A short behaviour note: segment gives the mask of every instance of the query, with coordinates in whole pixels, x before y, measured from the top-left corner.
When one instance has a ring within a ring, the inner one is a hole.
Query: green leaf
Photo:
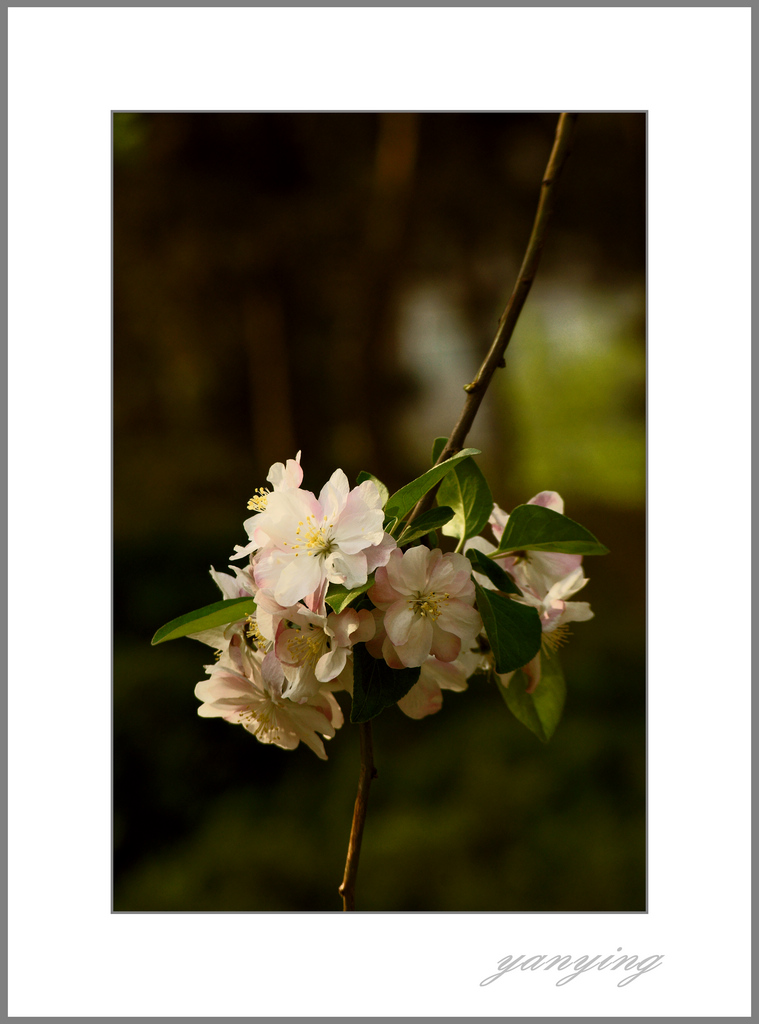
[[[357,484],[360,484],[367,480],[370,480],[375,483],[379,492],[382,502],[382,508],[386,505],[389,495],[389,491],[385,484],[380,481],[377,477],[367,471],[360,471],[357,477]]]
[[[440,505],[449,505],[454,511],[454,518],[441,530],[445,535],[465,540],[478,534],[487,523],[493,508],[492,494],[483,474],[475,462],[471,459],[462,463],[443,479],[437,494],[437,500]],[[439,456],[447,442],[447,438],[437,438],[433,445],[433,464]]]
[[[514,601],[482,587],[475,583],[477,606],[484,623],[486,634],[495,658],[496,672],[501,673],[510,672],[527,664],[541,648],[542,628],[537,609]]]
[[[365,722],[377,716],[382,710],[395,704],[404,696],[418,680],[421,669],[417,667],[398,670],[391,669],[383,659],[377,659],[371,656],[362,642],[353,646],[354,675],[352,704],[350,718],[351,723]]]
[[[492,559],[477,549],[470,549],[465,553],[472,563],[474,570],[488,578],[498,590],[507,593],[520,594],[520,590],[509,575]]]
[[[330,584],[325,597],[326,604],[329,604],[335,613],[339,613],[347,607],[356,598],[372,587],[374,583],[374,576],[372,575],[367,579],[366,583],[358,587],[349,590],[344,586],[340,584]]]
[[[499,689],[507,706],[518,720],[534,733],[542,742],[547,743],[555,731],[562,716],[566,694],[566,685],[557,654],[553,652],[550,657],[541,652],[541,676],[539,684],[532,695],[526,692],[529,681],[523,672],[517,670],[506,687],[497,679]]]
[[[608,553],[608,549],[598,541],[593,534],[577,523],[563,515],[543,506],[526,504],[516,507],[509,517],[498,547],[498,552],[521,550],[534,550],[586,555],[598,555]]]
[[[466,459],[481,453],[479,449],[471,448],[466,448],[453,457],[438,465],[433,467],[419,477],[404,486],[389,498],[385,508],[387,516],[394,516],[399,519],[409,512],[420,499],[454,468]]]
[[[402,547],[442,526],[454,517],[454,510],[447,506],[440,506],[429,510],[416,518],[403,532],[398,541],[398,546]]]
[[[217,602],[181,616],[172,620],[157,631],[151,641],[153,645],[163,642],[227,624],[244,618],[255,610],[256,606],[253,597],[243,597]]]

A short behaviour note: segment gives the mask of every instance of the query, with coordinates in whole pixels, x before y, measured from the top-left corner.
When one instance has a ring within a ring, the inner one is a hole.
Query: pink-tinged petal
[[[228,638],[225,632],[226,627],[217,627],[190,634],[186,634],[188,638],[197,640],[212,647],[216,650],[220,650],[224,648],[228,642]]]
[[[330,713],[324,712],[336,730],[344,724],[344,718],[342,710],[338,702],[331,693],[327,693],[326,697],[329,703]],[[323,706],[320,702],[319,706],[323,708]],[[352,680],[352,671],[350,674]]]
[[[443,604],[436,624],[442,629],[457,636],[462,640],[473,641],[482,628],[482,621],[479,613],[469,604],[457,599],[452,598]]]
[[[367,609],[361,609],[358,613],[358,623],[356,631],[351,636],[351,644],[369,641],[375,634],[376,630],[376,622],[375,617],[372,612]]]
[[[348,656],[348,649],[345,647],[337,647],[332,650],[324,654],[317,662],[315,669],[315,677],[321,682],[327,682],[337,677],[344,669]]]
[[[420,677],[433,679],[441,688],[459,692],[467,689],[467,672],[460,659],[450,662],[443,662],[434,657],[430,657],[423,665]]]
[[[237,700],[241,703],[246,703],[254,698],[262,696],[261,692],[256,690],[248,679],[228,671],[217,671],[209,678],[198,682],[194,691],[197,699],[203,702],[212,703],[224,699],[232,699]]]
[[[286,466],[281,463],[277,463],[271,466],[267,479],[275,490],[280,490],[288,488],[299,488],[303,478],[303,471],[300,465],[300,459],[301,453],[298,451],[295,461],[291,459],[287,461]]]
[[[548,605],[558,600],[565,600],[581,589],[589,582],[588,579],[583,577],[582,568],[577,568],[567,576],[555,583],[548,592],[544,601]]]
[[[326,515],[328,523],[334,523],[336,518],[344,509],[348,496],[350,488],[348,480],[345,474],[341,469],[337,469],[321,490],[318,501],[322,510],[320,523]]]
[[[406,600],[400,600],[393,603],[387,610],[385,614],[384,625],[386,632],[392,643],[396,646],[404,644],[408,641],[410,632],[416,618],[420,618]]]
[[[283,569],[273,589],[275,600],[281,605],[290,605],[316,590],[322,581],[322,571],[321,560],[315,557],[294,557],[290,563]]]
[[[430,653],[442,662],[450,662],[455,660],[458,656],[461,650],[461,641],[458,636],[443,630],[439,627],[438,622],[433,622],[433,633]]]
[[[550,632],[557,626],[562,619],[565,609],[565,603],[561,601],[555,601],[550,608],[546,608],[540,616],[541,622],[541,627],[544,632]]]
[[[216,571],[214,567],[210,567],[210,575],[221,591],[225,599],[231,599],[241,597],[239,584],[236,578],[225,573]]]
[[[266,590],[259,589],[256,596],[256,604],[255,619],[257,628],[263,637],[270,642],[276,639],[279,628],[285,619],[292,619],[295,613],[295,606],[284,607],[278,604]]]
[[[250,543],[244,546],[239,545],[235,545],[233,554],[228,557],[233,560],[237,560],[251,554],[256,550],[258,546],[255,542],[251,541]]]
[[[376,572],[374,585],[368,590],[368,596],[375,606],[381,608],[385,608],[396,601],[402,599],[405,595],[396,590],[391,584],[388,578],[388,567],[379,567]]]
[[[238,634],[234,634],[231,638],[227,650],[220,660],[218,668],[226,670],[231,668],[233,673],[237,673],[243,678],[249,679],[250,673],[246,673],[242,657],[242,637]],[[255,684],[258,685],[257,679]]]
[[[378,490],[373,481],[367,480],[351,490],[345,505],[345,514],[352,514],[354,510],[360,507],[365,507],[371,509],[381,509],[382,505],[382,500]]]
[[[522,671],[528,679],[528,685],[525,692],[530,694],[534,692],[540,682],[541,674],[541,660],[540,651],[526,666],[522,667]]]
[[[283,665],[284,672],[287,683],[282,692],[283,696],[295,704],[301,704],[312,699],[322,685],[322,681],[317,679],[312,662],[305,662],[298,666]]]
[[[359,614],[354,608],[348,608],[338,614],[332,612],[326,619],[325,630],[329,636],[333,637],[337,644],[342,647],[349,647],[356,641],[353,637],[359,627]],[[370,613],[366,612],[370,619],[372,627],[370,636],[374,636],[373,618]]]
[[[527,502],[527,504],[539,505],[550,509],[558,513],[563,514],[564,510],[564,503],[563,499],[557,492],[551,491],[542,491]]]
[[[311,730],[316,731],[329,738],[335,736],[335,727],[321,708],[314,705],[325,699],[318,693],[307,702],[292,706],[286,706],[285,710],[287,715],[291,720],[296,730]]]
[[[446,589],[450,596],[470,604],[474,604],[475,596],[474,585],[472,579],[471,562],[469,568],[466,572],[457,572]]]
[[[304,643],[309,634],[308,630],[288,628],[278,633],[274,650],[276,657],[283,666],[298,666],[305,660]]]
[[[439,548],[430,552],[423,544],[406,550],[401,559],[399,569],[407,593],[423,593],[427,591],[428,577],[428,572],[436,567],[442,553]],[[391,582],[394,582],[390,567],[394,564],[391,560],[388,564],[388,571]]]
[[[383,659],[383,646],[387,639],[384,629],[380,634],[376,635],[370,641],[366,642],[366,649],[371,656],[378,660]]]
[[[302,604],[297,604],[288,610],[288,620],[303,627],[313,626],[315,629],[323,630],[326,620],[326,615],[313,611]]]
[[[470,550],[477,550],[489,556],[497,549],[495,545],[481,536],[477,536],[469,539],[465,542],[464,549],[465,553]]]
[[[326,759],[323,743],[315,733],[315,729],[319,727],[312,719],[303,720],[298,713],[301,709],[294,705],[292,709],[288,707],[286,711],[282,708],[276,708],[274,728],[262,728],[259,722],[246,726],[261,742],[272,743],[285,749],[294,749],[301,740],[308,746],[322,759]],[[326,723],[324,716],[317,712],[318,719]]]
[[[325,599],[326,591],[328,587],[328,581],[325,577],[317,589],[313,593],[306,596],[303,600],[309,610],[316,612],[323,616],[326,615]]]
[[[326,557],[324,571],[329,581],[341,583],[349,589],[359,586],[367,582],[366,559],[362,552],[355,554],[346,554],[338,550]]]
[[[287,552],[271,547],[266,549],[259,555],[253,568],[255,582],[258,588],[273,591],[277,584],[284,569],[292,562],[296,560],[294,553]]]
[[[375,510],[365,509],[350,515],[342,514],[335,524],[333,535],[335,541],[341,550],[349,554],[354,554],[381,542],[384,534],[383,527],[383,510]]]
[[[499,542],[506,524],[509,518],[508,514],[495,503],[488,521],[490,525],[494,536],[497,542]]]
[[[233,570],[238,589],[237,596],[255,596],[258,588],[254,581],[253,566],[249,564],[243,567],[232,565],[228,567]]]
[[[405,714],[413,719],[419,719],[438,712],[442,706],[443,698],[439,687],[433,679],[423,679],[422,676],[403,698],[398,701],[398,707]]]
[[[400,657],[397,650],[385,634],[382,645],[381,654],[387,664],[390,668],[399,669],[406,667]],[[369,649],[369,644],[366,648]]]
[[[305,733],[299,737],[308,747],[314,751],[320,759],[327,760],[327,757],[323,742],[315,733]]]
[[[276,546],[284,549],[297,542],[296,531],[301,522],[305,523],[310,515],[320,521],[322,514],[320,507],[311,492],[299,489],[275,491],[268,496],[266,511],[252,517],[243,524],[250,534],[252,526],[254,539],[259,539],[259,535],[263,535],[268,541]]]
[[[319,692],[323,694],[329,690],[330,693],[343,690],[346,691],[352,695],[353,689],[353,664],[352,657],[348,656],[344,670],[335,678],[323,684]],[[340,712],[340,719],[339,724],[342,724],[342,712]],[[336,721],[336,728],[338,724]]]
[[[567,602],[561,619],[561,623],[572,621],[587,621],[595,616],[588,602]]]
[[[340,728],[344,720],[341,708],[332,693],[330,688],[325,688],[321,690],[310,699],[309,705],[320,711],[331,724],[334,729]]]
[[[403,553],[397,547],[391,553],[390,557],[384,568],[388,584],[400,595],[409,595],[411,591],[408,586],[402,573]],[[375,580],[380,574],[379,568]]]
[[[197,709],[197,714],[201,717],[218,717],[230,719],[244,709],[245,705],[240,705],[237,707],[230,707],[218,704],[208,703],[202,703]]]
[[[378,544],[372,546],[365,549],[364,552],[367,562],[367,569],[368,573],[373,572],[376,568],[387,564],[393,551],[397,549],[396,540],[386,533],[383,533],[382,541]]]
[[[272,697],[276,699],[281,698],[283,686],[285,680],[283,668],[273,649],[264,656],[261,666],[261,673],[264,685]]]
[[[287,750],[296,749],[301,739],[292,728],[285,728],[281,724],[277,732],[271,727],[264,727],[257,721],[245,721],[240,724],[260,742],[267,744],[272,744]]]
[[[545,582],[545,587],[547,591],[554,582],[567,576],[579,567],[582,562],[582,555],[578,555],[553,552],[529,552],[528,561],[533,571],[542,576]]]
[[[451,559],[453,555],[449,555],[444,558],[437,560],[436,564],[429,567],[427,584],[425,589],[429,592],[435,592],[440,593],[449,591],[457,575],[456,569]],[[471,577],[471,562],[466,558],[467,568],[466,576]]]
[[[431,621],[426,617],[416,616],[409,630],[406,643],[394,645],[399,658],[406,667],[414,667],[421,666],[430,653],[433,637],[433,627]]]

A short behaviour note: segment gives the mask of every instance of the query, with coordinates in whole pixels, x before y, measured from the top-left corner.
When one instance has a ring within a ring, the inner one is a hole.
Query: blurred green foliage
[[[317,490],[338,464],[351,476],[370,469],[394,490],[427,468],[432,439],[449,431],[509,293],[529,231],[556,116],[529,114],[118,114],[114,116],[114,907],[118,911],[336,911],[359,767],[356,728],[346,725],[327,745],[327,764],[304,748],[282,752],[219,720],[200,720],[193,692],[212,651],[190,639],[149,647],[157,626],[219,597],[206,568],[224,569],[234,544],[243,542],[247,500],[270,466],[302,449],[306,486]],[[417,723],[391,708],[373,722],[378,778],[372,788],[357,891],[359,910],[636,911],[645,910],[645,653],[644,388],[645,118],[636,114],[582,114],[541,269],[510,347],[470,438],[497,502],[508,509],[546,488],[562,492],[568,515],[587,526],[612,552],[585,562],[595,620],[578,624],[562,657],[568,692],[564,719],[546,747],[511,717],[495,687],[478,680],[464,694],[446,693],[442,712]]]

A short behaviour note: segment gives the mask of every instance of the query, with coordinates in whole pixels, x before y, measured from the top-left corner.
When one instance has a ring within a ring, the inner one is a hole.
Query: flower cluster
[[[588,583],[581,570],[582,555],[537,551],[527,551],[497,555],[497,546],[478,536],[468,542],[467,549],[476,549],[493,558],[511,577],[519,589],[521,596],[517,600],[536,608],[539,614],[542,632],[541,650],[548,655],[566,642],[569,634],[568,622],[592,619],[593,614],[587,602],[566,601]],[[544,491],[531,498],[527,504],[543,506],[563,515],[564,503],[558,492]],[[488,522],[497,543],[501,540],[509,516],[496,503]],[[540,650],[522,670],[529,679],[528,693],[533,693],[540,680],[541,661]],[[488,589],[494,585],[486,578],[475,573],[478,582]],[[508,684],[514,672],[500,676],[504,686]]]
[[[418,719],[440,710],[443,689],[462,691],[475,671],[493,671],[492,655],[476,603],[476,583],[492,589],[493,583],[473,570],[467,553],[449,552],[417,542],[404,550],[386,529],[382,494],[371,478],[352,488],[342,470],[336,470],[317,496],[303,487],[299,452],[294,460],[272,466],[267,478],[270,488],[259,488],[247,505],[252,514],[244,523],[249,543],[235,548],[231,575],[210,570],[225,599],[252,598],[256,609],[231,623],[187,634],[217,649],[215,662],[205,668],[209,677],[196,685],[200,715],[240,724],[261,741],[292,750],[302,739],[321,759],[326,757],[322,738],[332,738],[344,719],[334,691],[354,691],[354,645],[363,644],[367,654],[393,671],[413,670],[413,683],[397,704],[406,715]],[[492,556],[518,587],[517,601],[537,609],[543,632],[543,648],[550,652],[567,637],[566,623],[592,617],[588,604],[567,600],[587,582],[581,574],[582,556],[531,551],[502,553],[488,540],[477,536],[458,546]],[[495,504],[489,522],[497,544],[509,517]],[[553,492],[542,492],[530,501],[563,513],[563,500]],[[540,651],[524,669],[533,690],[540,680]],[[500,677],[506,686],[513,672]],[[344,601],[334,601],[338,589]]]

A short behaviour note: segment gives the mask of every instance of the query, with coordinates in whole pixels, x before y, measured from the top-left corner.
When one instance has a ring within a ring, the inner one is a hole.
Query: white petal
[[[526,504],[534,504],[546,507],[558,513],[563,514],[564,510],[564,503],[563,499],[557,492],[551,491],[542,491],[529,500]]]
[[[274,587],[274,596],[279,605],[291,605],[303,598],[317,589],[322,580],[322,560],[317,557],[305,555],[301,557],[293,558],[290,562],[282,571]]]
[[[396,651],[403,664],[407,667],[421,666],[429,655],[433,637],[433,629],[431,621],[418,615],[410,628],[407,642],[402,645],[395,645]]]
[[[459,637],[463,641],[467,641],[470,645],[482,628],[482,621],[479,613],[470,604],[454,599],[450,599],[443,604],[437,623],[440,628]]]
[[[406,715],[414,719],[420,719],[434,713],[438,712],[442,706],[443,699],[440,688],[434,680],[420,677],[418,681],[403,698],[398,701],[398,707]]]
[[[399,567],[399,572],[408,593],[427,593],[428,570],[438,564],[440,552],[437,548],[438,557],[432,558],[435,554],[422,545],[409,548],[403,555]],[[390,574],[390,566],[394,563],[388,562],[388,569],[391,581],[395,585],[393,578]]]
[[[406,600],[400,600],[392,604],[385,613],[384,626],[387,634],[392,643],[397,646],[406,643],[409,637],[409,633],[416,618],[420,618]]]
[[[336,517],[341,513],[345,506],[350,489],[348,480],[345,474],[341,469],[336,469],[329,480],[320,491],[318,502],[322,510],[320,520],[326,515],[328,523],[334,522]]]
[[[586,621],[594,617],[593,613],[588,602],[567,602],[561,619],[561,623],[572,621]]]

